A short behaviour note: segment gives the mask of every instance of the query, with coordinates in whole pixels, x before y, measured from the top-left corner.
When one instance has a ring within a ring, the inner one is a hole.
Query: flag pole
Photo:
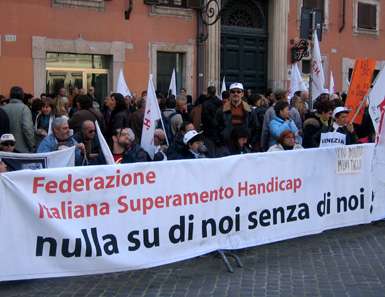
[[[312,77],[312,71],[310,72],[309,87],[309,99],[310,97],[309,108],[311,112],[313,109],[313,101],[312,94],[313,90],[312,85],[313,78]],[[313,11],[311,12],[312,18],[312,22],[311,26],[312,38],[313,40],[314,33],[316,29],[316,24],[315,11]],[[314,42],[311,42],[311,57],[310,64],[312,69],[313,65],[313,61],[314,57],[313,53],[314,49]]]
[[[354,124],[353,123],[355,119],[359,114],[361,110],[364,105],[364,104],[367,100],[368,99],[368,95],[365,95],[363,99],[362,101],[361,99],[361,102],[356,111],[350,122],[350,124]]]

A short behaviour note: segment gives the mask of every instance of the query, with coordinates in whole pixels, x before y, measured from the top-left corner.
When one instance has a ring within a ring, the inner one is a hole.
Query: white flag
[[[312,100],[314,100],[325,91],[324,87],[325,83],[324,70],[323,72],[322,60],[319,45],[318,39],[316,31],[314,31],[313,38],[313,50],[312,57],[311,78],[312,78],[311,89],[312,95],[311,93]]]
[[[289,91],[289,95],[290,101],[296,91],[307,91],[307,88],[303,80],[297,64],[298,63],[294,63],[293,65],[292,63],[291,74],[290,87]]]
[[[368,96],[369,100],[369,113],[371,117],[377,136],[380,131],[380,122],[383,117],[383,110],[385,110],[385,66],[377,76],[375,83]]]
[[[141,146],[150,156],[153,160],[155,151],[154,140],[154,135],[156,127],[156,121],[161,119],[161,115],[157,99],[153,82],[152,75],[150,75],[147,92],[147,96],[144,116],[142,133],[141,140]]]
[[[122,68],[119,73],[116,90],[117,93],[121,93],[124,97],[129,96],[131,97],[132,96],[130,91],[127,85],[124,76]]]
[[[335,95],[335,86],[334,81],[333,74],[334,73],[330,72],[330,78],[329,89],[329,93],[331,97],[334,93]]]
[[[175,96],[177,95],[176,86],[176,80],[175,67],[173,70],[171,79],[169,87],[169,92],[171,89],[171,94]]]
[[[220,97],[221,101],[222,99],[222,93],[227,90],[226,88],[225,77],[224,75],[221,88]]]
[[[103,135],[99,126],[98,121],[95,121],[95,125],[97,133],[97,135],[100,145],[100,147],[105,158],[106,162],[108,165],[115,164],[114,158],[108,145]]]

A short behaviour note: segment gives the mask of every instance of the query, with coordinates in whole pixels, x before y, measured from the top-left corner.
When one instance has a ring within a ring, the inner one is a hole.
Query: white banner
[[[370,173],[374,144],[355,146],[243,155],[224,158],[143,163],[109,166],[99,166],[12,172],[0,175],[0,264],[0,280],[29,279],[102,273],[140,269],[175,262],[221,249],[238,249],[321,232],[328,229],[371,222],[372,218],[380,215],[372,203],[372,178]],[[338,174],[347,164],[353,168],[354,173]],[[383,197],[378,197],[377,203],[383,204]],[[349,159],[359,160],[351,165]]]
[[[11,153],[0,151],[0,160],[7,165],[7,170],[11,171],[27,169],[37,169],[52,168],[71,167],[75,165],[75,147],[71,147],[66,149],[48,153]]]
[[[328,132],[326,133],[321,133],[320,146],[321,147],[329,147],[345,145],[346,143],[346,135],[338,132]]]
[[[378,142],[376,146],[374,158],[373,163],[373,173],[372,171],[374,192],[372,198],[373,203],[373,207],[376,209],[377,215],[374,219],[383,219],[385,216],[385,204],[383,200],[385,196],[385,174],[384,176],[385,168],[385,123],[383,120],[379,129],[381,135],[378,135]]]

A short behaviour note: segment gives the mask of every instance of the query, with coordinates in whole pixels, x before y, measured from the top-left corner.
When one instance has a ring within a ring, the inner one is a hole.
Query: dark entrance
[[[227,84],[234,82],[243,82],[245,89],[251,89],[256,92],[262,92],[266,89],[267,81],[267,0],[232,0],[225,2],[222,18],[221,47],[221,81],[225,75]]]

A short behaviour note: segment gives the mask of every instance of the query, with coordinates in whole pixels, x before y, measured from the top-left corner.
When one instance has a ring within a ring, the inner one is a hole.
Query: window
[[[323,19],[324,19],[324,12],[325,4],[325,0],[303,0],[303,8],[308,9],[316,9],[320,11]]]
[[[311,60],[305,59],[307,60],[303,59],[302,62],[302,73],[306,74],[310,74],[311,70],[311,66],[310,68],[311,64]]]
[[[379,10],[380,9],[378,0],[356,0],[354,7],[354,32],[359,33],[379,34]]]
[[[163,94],[167,94],[173,70],[174,68],[176,72],[176,76],[177,94],[181,88],[185,87],[184,82],[184,65],[185,55],[184,53],[166,52],[157,52],[157,90],[162,92]]]
[[[57,94],[60,88],[65,88],[68,94],[72,95],[74,88],[82,89],[83,88],[87,90],[91,85],[95,88],[95,94],[99,104],[103,104],[103,99],[108,93],[108,89],[109,71],[111,63],[111,56],[101,55],[75,54],[69,53],[60,53],[46,52],[46,92],[49,94]]]
[[[157,5],[169,6],[174,7],[186,7],[186,0],[157,0]]]
[[[52,5],[58,7],[80,7],[99,10],[104,10],[105,4],[105,0],[52,0]]]
[[[104,69],[109,68],[110,60],[110,56],[100,55],[77,54],[67,53],[52,53],[48,52],[46,55],[46,67],[54,67],[77,68],[85,68],[100,69]]]
[[[375,4],[363,3],[358,2],[358,8],[357,27],[360,29],[376,30],[376,12],[377,8]]]

